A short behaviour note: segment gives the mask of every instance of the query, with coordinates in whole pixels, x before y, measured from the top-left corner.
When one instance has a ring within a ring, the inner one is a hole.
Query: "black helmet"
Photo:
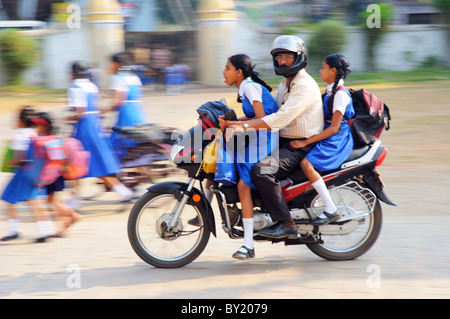
[[[274,70],[277,75],[281,75],[287,77],[293,76],[294,75],[307,66],[308,60],[308,54],[306,46],[303,40],[297,36],[287,35],[281,35],[274,40],[271,52],[273,59]],[[275,58],[279,53],[293,53],[296,55],[294,63],[290,66],[279,66]]]

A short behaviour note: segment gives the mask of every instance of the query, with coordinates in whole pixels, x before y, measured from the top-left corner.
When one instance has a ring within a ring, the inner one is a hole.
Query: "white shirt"
[[[239,95],[242,101],[244,98],[244,96],[248,98],[252,106],[254,101],[257,101],[262,102],[262,87],[258,83],[252,82],[248,79],[244,79],[246,80],[242,81],[239,87]]]
[[[129,87],[130,85],[134,85],[141,86],[142,84],[138,76],[135,75],[130,73],[118,73],[112,77],[110,89],[115,91],[128,93],[130,89]]]
[[[340,90],[336,92],[333,102],[333,113],[337,111],[341,112],[341,114],[345,114],[345,112],[347,105],[351,102],[351,98],[350,97],[345,91]],[[330,97],[334,83],[327,85],[326,93]],[[344,84],[344,81],[341,79],[338,83],[338,87]]]
[[[31,138],[37,136],[36,130],[33,128],[19,128],[14,131],[13,138],[11,142],[11,148],[17,151],[27,151],[31,142]]]
[[[262,118],[263,121],[270,127],[272,131],[280,131],[280,137],[291,138],[308,138],[321,132],[324,126],[324,116],[322,102],[322,96],[317,82],[302,68],[292,80],[289,88],[287,84],[287,79],[283,80],[280,85],[274,96],[279,108],[277,112],[273,113]]]
[[[88,99],[87,96],[90,93],[99,93],[97,86],[88,79],[76,79],[72,82],[72,86],[68,90],[68,107],[82,107],[87,108]]]

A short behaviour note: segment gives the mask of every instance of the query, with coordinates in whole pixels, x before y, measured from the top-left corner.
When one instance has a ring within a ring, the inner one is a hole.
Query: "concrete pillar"
[[[200,0],[197,13],[198,19],[198,72],[201,83],[205,85],[223,85],[223,78],[222,73],[228,57],[237,53],[236,42],[237,22],[237,14],[235,10],[234,0]]]
[[[124,20],[120,4],[117,0],[88,0],[86,4],[85,19],[88,29],[91,54],[91,62],[101,69],[104,74],[102,84],[103,88],[108,84],[110,69],[110,59],[113,54],[124,51]]]

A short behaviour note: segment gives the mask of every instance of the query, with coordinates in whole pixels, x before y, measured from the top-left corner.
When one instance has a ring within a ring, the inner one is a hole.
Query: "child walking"
[[[133,193],[114,176],[123,168],[109,140],[101,135],[101,121],[99,107],[99,91],[95,84],[87,78],[87,69],[77,62],[72,64],[72,75],[73,81],[68,93],[69,106],[76,109],[76,114],[67,119],[76,122],[73,137],[80,141],[86,151],[90,152],[90,158],[89,173],[84,177],[98,177],[104,182],[105,186],[119,194],[121,201],[125,202],[131,200]]]
[[[328,55],[324,60],[320,72],[321,80],[328,84],[323,103],[325,122],[324,130],[320,133],[304,140],[296,140],[291,142],[290,145],[295,148],[301,148],[313,143],[317,143],[314,147],[301,162],[301,168],[325,204],[325,211],[316,219],[311,223],[318,226],[324,225],[337,220],[342,216],[337,209],[330,195],[326,185],[319,172],[329,171],[338,168],[349,156],[353,148],[354,144],[350,128],[347,122],[342,120],[344,116],[349,119],[353,117],[355,112],[353,106],[352,99],[349,91],[343,87],[344,80],[350,71],[349,66],[350,64],[343,55],[337,54]]]
[[[47,211],[39,207],[37,198],[39,194],[39,189],[37,185],[30,180],[28,173],[27,162],[33,159],[33,150],[30,146],[33,139],[37,137],[37,133],[35,129],[36,125],[33,121],[36,121],[36,113],[31,107],[24,107],[19,113],[17,128],[14,133],[12,144],[12,148],[15,152],[15,159],[12,164],[17,164],[19,166],[13,177],[3,192],[1,199],[7,203],[8,224],[9,228],[5,236],[0,239],[3,241],[7,241],[19,238],[20,234],[20,223],[14,205],[20,202],[27,201],[33,211],[38,229],[39,235],[35,242],[44,242],[46,238],[55,235],[54,226]]]

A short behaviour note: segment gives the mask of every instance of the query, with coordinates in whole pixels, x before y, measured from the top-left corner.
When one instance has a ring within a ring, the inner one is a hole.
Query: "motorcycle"
[[[158,179],[166,177],[177,171],[168,161],[173,142],[175,142],[171,139],[172,133],[176,128],[164,127],[152,124],[144,124],[142,125],[113,127],[112,131],[117,132],[120,137],[115,141],[114,149],[117,154],[122,166],[122,170],[116,176],[124,185],[131,189],[142,183],[151,183]]]
[[[141,187],[147,188],[149,184],[155,183],[158,179],[165,178],[180,171],[169,160],[170,151],[174,142],[171,138],[173,132],[176,128],[164,127],[153,124],[143,124],[141,125],[113,127],[111,130],[118,133],[113,148],[120,162],[122,168],[118,173],[114,175],[122,184],[139,195]],[[111,190],[100,180],[96,178],[86,178],[79,182],[76,192],[80,199],[85,201],[82,206],[78,207],[79,211],[87,210],[92,211],[93,207],[98,206],[107,207],[107,210],[118,212],[123,212],[130,207],[129,202],[122,202],[112,201],[108,194]]]
[[[145,262],[156,267],[165,268],[173,268],[185,266],[195,260],[206,247],[211,234],[217,237],[213,210],[210,203],[206,198],[202,181],[209,180],[219,208],[223,230],[232,239],[244,238],[239,199],[236,185],[228,186],[215,182],[213,173],[204,173],[202,162],[203,150],[213,139],[217,129],[206,117],[200,115],[199,123],[179,137],[172,149],[171,159],[178,167],[187,171],[188,177],[186,182],[170,181],[153,185],[136,201],[129,215],[127,228],[129,241],[136,254]],[[254,203],[254,240],[276,243],[282,242],[286,245],[304,245],[317,256],[331,261],[355,259],[368,251],[375,243],[380,233],[382,225],[382,209],[379,201],[396,206],[387,196],[383,182],[376,169],[384,160],[388,151],[379,139],[372,145],[354,149],[348,159],[338,169],[321,174],[337,207],[343,216],[339,220],[322,226],[315,226],[310,223],[324,211],[324,204],[301,170],[280,182],[298,233],[294,236],[278,239],[264,237],[257,234],[259,230],[274,224],[258,192],[253,190],[252,194]]]

